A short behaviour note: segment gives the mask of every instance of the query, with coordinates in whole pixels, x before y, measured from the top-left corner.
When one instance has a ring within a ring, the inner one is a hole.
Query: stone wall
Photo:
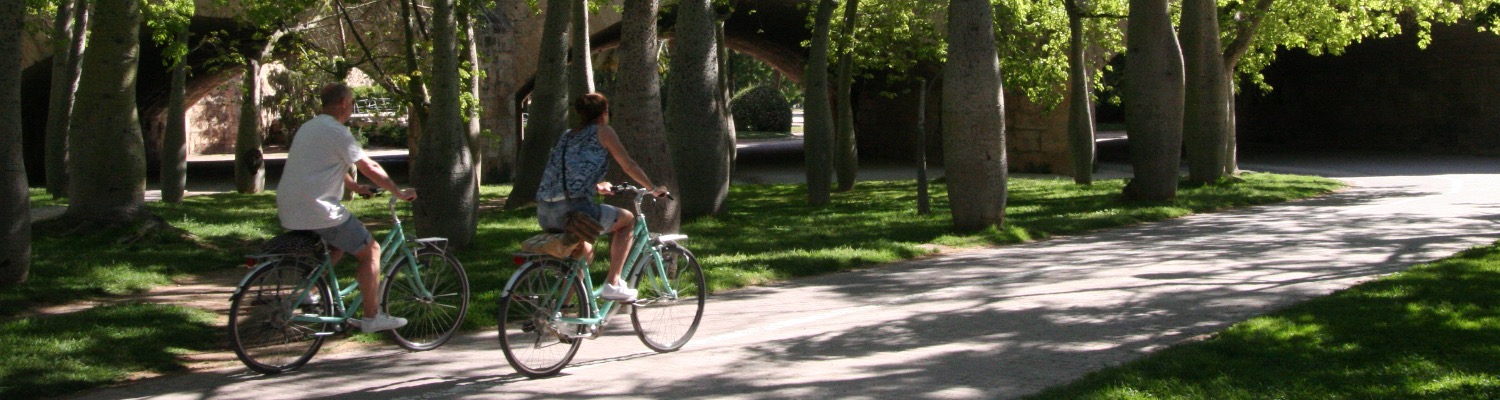
[[[1071,174],[1066,136],[1068,107],[1065,103],[1049,110],[1030,101],[1018,93],[1006,92],[1005,97],[1007,162],[1010,170],[1016,172]],[[863,85],[855,101],[859,150],[862,158],[897,160],[915,160],[918,96],[917,83],[890,86]],[[925,123],[927,158],[929,164],[936,165],[942,164],[941,81],[928,84]]]
[[[1349,47],[1344,55],[1315,57],[1302,52],[1285,52],[1264,74],[1275,90],[1264,95],[1251,86],[1238,99],[1239,135],[1242,146],[1260,146],[1406,151],[1454,154],[1500,155],[1500,86],[1500,36],[1476,31],[1472,26],[1436,26],[1430,47],[1419,51],[1414,35],[1368,41]]]

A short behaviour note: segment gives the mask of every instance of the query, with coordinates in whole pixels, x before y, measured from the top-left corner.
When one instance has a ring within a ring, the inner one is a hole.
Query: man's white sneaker
[[[600,298],[616,301],[630,301],[634,300],[638,292],[636,289],[626,288],[612,284],[607,283],[603,285],[603,290],[601,291]]]
[[[403,318],[390,316],[386,314],[380,314],[373,318],[365,318],[357,320],[351,320],[350,324],[358,327],[364,332],[375,332],[400,328],[407,324],[407,320]]]

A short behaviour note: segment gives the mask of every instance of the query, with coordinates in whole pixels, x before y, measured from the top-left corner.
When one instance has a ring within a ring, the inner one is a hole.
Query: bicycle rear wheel
[[[678,350],[692,337],[700,323],[707,296],[706,282],[699,264],[691,252],[678,246],[661,247],[659,254],[663,268],[658,270],[654,262],[657,256],[643,257],[631,280],[631,285],[638,290],[638,298],[631,308],[631,319],[638,336],[647,347],[658,352],[670,352]]]
[[[411,265],[405,258],[398,258],[389,269],[382,284],[381,297],[381,308],[390,315],[407,319],[408,325],[389,331],[394,341],[403,348],[414,351],[431,350],[447,342],[463,323],[467,310],[469,294],[469,286],[465,271],[456,259],[443,251],[424,249],[416,253],[416,266]]]
[[[508,293],[503,293],[499,302],[500,342],[504,355],[511,366],[524,375],[534,378],[555,375],[574,357],[587,331],[587,326],[556,322],[557,317],[584,317],[588,314],[587,298],[582,285],[563,260],[547,259],[531,264],[518,272]]]
[[[332,324],[317,322],[301,322],[290,319],[296,315],[332,316],[332,289],[323,277],[317,277],[309,290],[298,297],[297,290],[308,281],[308,274],[314,267],[298,260],[285,259],[258,269],[251,274],[232,296],[228,327],[230,343],[238,358],[249,368],[264,374],[276,374],[295,369],[305,364],[319,349],[325,339],[332,331]]]

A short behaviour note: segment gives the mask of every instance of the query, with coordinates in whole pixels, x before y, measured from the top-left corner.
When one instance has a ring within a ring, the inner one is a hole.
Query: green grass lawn
[[[1032,397],[1040,399],[1500,399],[1500,244],[1472,249],[1451,257],[1234,325],[1206,341],[1172,347],[1123,366],[1094,373],[1079,381]]]
[[[736,138],[740,140],[767,139],[772,139],[789,138],[793,136],[791,132],[774,132],[752,131],[736,131]]]
[[[0,342],[10,352],[0,360],[0,398],[55,395],[105,385],[136,373],[181,370],[185,364],[175,357],[189,352],[226,352],[222,331],[208,313],[165,304],[129,304],[97,308],[65,316],[16,317],[38,306],[141,292],[183,276],[243,271],[241,256],[255,252],[260,242],[282,231],[275,217],[273,194],[190,196],[182,204],[148,203],[150,211],[193,235],[193,240],[153,238],[121,246],[112,242],[121,232],[84,232],[62,237],[35,237],[30,282],[0,293]],[[933,184],[933,215],[916,214],[914,181],[861,183],[855,192],[834,194],[831,205],[807,207],[805,185],[737,185],[732,188],[726,215],[687,222],[681,230],[692,237],[687,243],[700,258],[713,291],[756,285],[921,256],[930,243],[966,247],[1019,242],[1227,208],[1314,196],[1337,189],[1341,184],[1328,179],[1270,174],[1246,174],[1244,182],[1181,188],[1177,201],[1166,203],[1128,202],[1117,200],[1124,181],[1110,180],[1083,187],[1061,179],[1011,179],[1006,228],[967,234],[952,233],[944,185]],[[466,328],[493,328],[497,293],[514,268],[509,254],[537,230],[534,208],[482,211],[473,247],[456,254],[467,270],[473,290]],[[381,236],[390,226],[383,199],[352,201],[351,208]],[[497,204],[509,187],[484,187],[481,194],[486,204]],[[601,258],[593,265],[596,278],[602,277],[606,262]],[[352,278],[352,263],[344,262],[340,275]],[[379,340],[373,336],[361,336],[359,340]]]

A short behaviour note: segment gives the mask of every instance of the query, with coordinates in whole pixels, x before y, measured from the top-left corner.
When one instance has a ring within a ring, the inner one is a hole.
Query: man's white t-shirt
[[[277,189],[278,214],[283,227],[292,230],[312,230],[332,227],[342,223],[350,217],[350,212],[340,203],[344,193],[344,178],[355,161],[365,158],[365,154],[348,129],[331,116],[325,114],[318,116],[302,125],[295,134]]]

